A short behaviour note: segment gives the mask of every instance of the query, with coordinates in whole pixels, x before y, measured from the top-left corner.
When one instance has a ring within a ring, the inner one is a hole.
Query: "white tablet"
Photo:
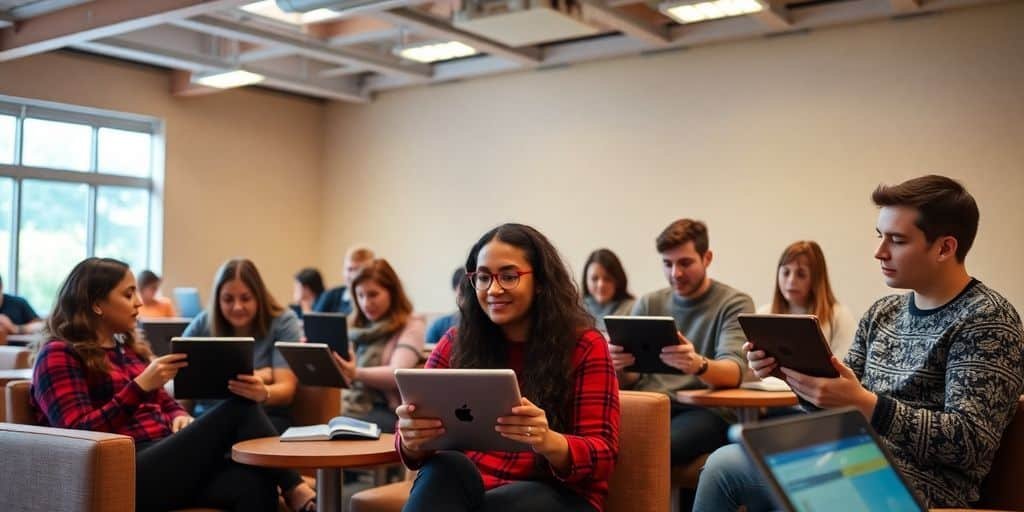
[[[520,405],[520,394],[515,372],[509,369],[397,369],[394,374],[404,403],[416,405],[416,417],[440,419],[446,431],[443,436],[425,445],[424,449],[443,450],[512,451],[526,451],[531,449],[528,445],[502,437],[494,428],[498,417],[509,415],[512,408]]]

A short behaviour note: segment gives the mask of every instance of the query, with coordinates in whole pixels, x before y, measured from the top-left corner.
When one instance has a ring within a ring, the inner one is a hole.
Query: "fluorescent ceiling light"
[[[307,12],[299,12],[291,13],[282,11],[277,5],[274,0],[264,0],[245,5],[240,8],[250,13],[295,25],[304,25],[341,17],[343,14],[329,9],[323,8],[314,10]]]
[[[231,71],[206,75],[196,77],[193,81],[199,84],[220,89],[236,88],[261,82],[266,78],[262,75],[242,70]]]
[[[476,49],[460,42],[452,41],[440,43],[428,43],[413,45],[407,45],[399,48],[395,53],[403,58],[424,63],[429,63],[474,55],[478,53]]]
[[[670,1],[662,3],[659,7],[660,11],[682,24],[691,23],[712,19],[743,15],[763,11],[762,5],[757,0],[714,0],[699,2],[689,1]]]

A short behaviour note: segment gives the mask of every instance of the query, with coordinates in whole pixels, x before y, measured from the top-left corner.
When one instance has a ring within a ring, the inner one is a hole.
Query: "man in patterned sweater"
[[[750,367],[760,376],[782,376],[800,397],[820,408],[855,406],[868,418],[894,456],[898,467],[928,507],[967,507],[979,499],[979,486],[989,470],[1002,435],[1016,409],[1016,404],[1024,388],[1024,330],[1017,312],[1005,298],[967,273],[964,261],[977,231],[979,213],[973,197],[958,183],[942,176],[924,176],[893,186],[879,186],[871,197],[880,208],[877,226],[880,243],[875,255],[887,285],[913,291],[880,299],[865,313],[844,364],[832,357],[839,378],[815,378],[781,367],[750,343],[746,345]],[[750,512],[774,509],[767,487],[737,445],[730,445],[713,453],[700,479],[694,511],[733,511],[741,504]]]

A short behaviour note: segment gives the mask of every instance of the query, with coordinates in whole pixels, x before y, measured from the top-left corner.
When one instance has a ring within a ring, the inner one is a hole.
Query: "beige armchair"
[[[605,509],[609,512],[664,511],[669,509],[670,448],[669,431],[669,400],[666,395],[646,392],[620,391],[621,414],[618,462],[609,484],[609,492]],[[365,490],[353,495],[350,506],[350,512],[399,512],[407,499],[412,483],[411,479],[401,482]]]

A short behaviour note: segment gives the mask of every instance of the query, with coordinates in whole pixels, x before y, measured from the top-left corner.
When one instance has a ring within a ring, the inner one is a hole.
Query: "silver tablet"
[[[510,414],[512,408],[520,405],[520,395],[515,372],[509,369],[397,369],[394,374],[404,403],[416,405],[416,417],[440,419],[446,431],[443,436],[425,445],[425,449],[443,450],[510,451],[530,451],[530,446],[503,437],[494,429],[498,417]]]

